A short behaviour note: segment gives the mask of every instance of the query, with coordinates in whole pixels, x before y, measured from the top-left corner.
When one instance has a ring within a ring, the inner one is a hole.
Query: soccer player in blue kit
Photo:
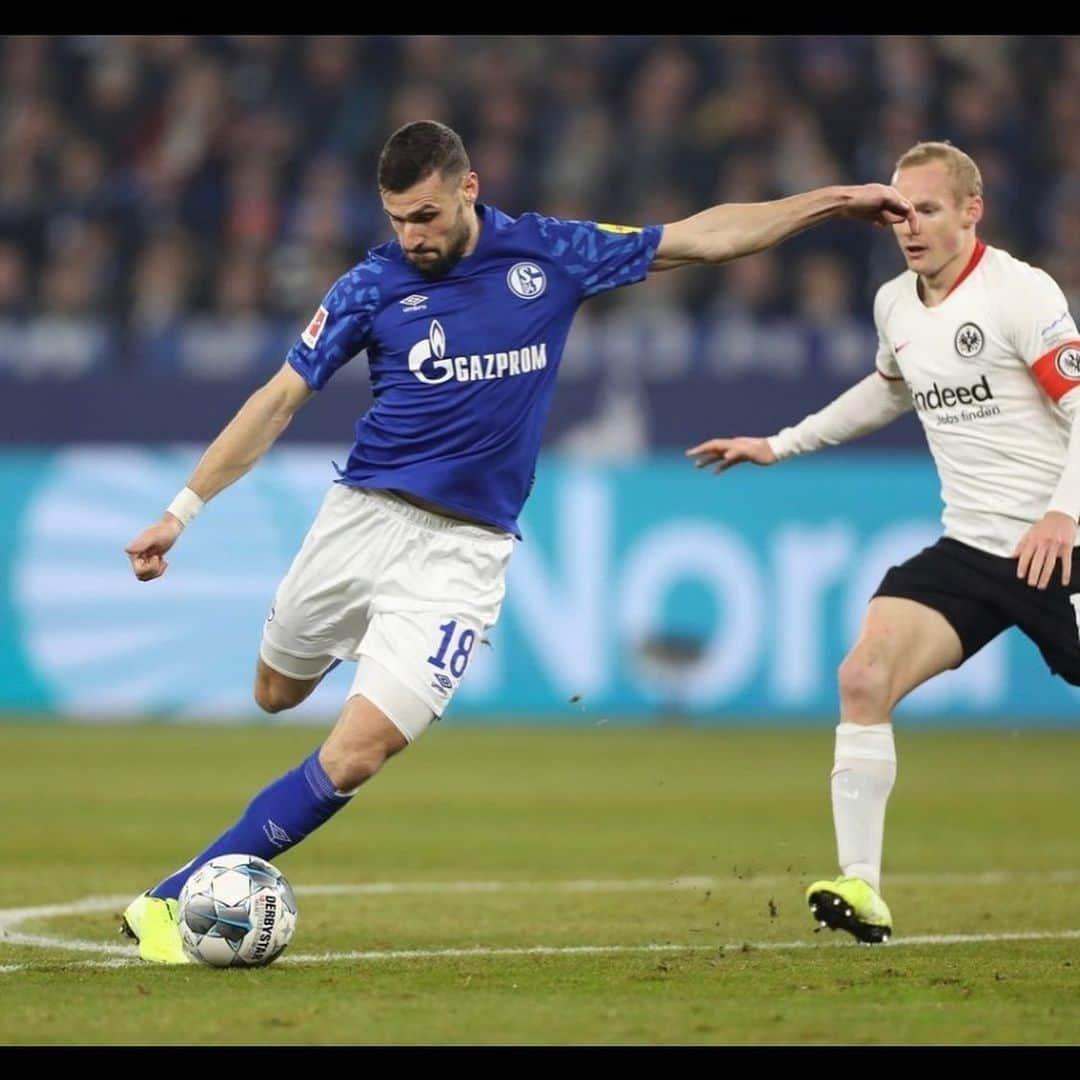
[[[186,963],[176,920],[177,898],[188,876],[214,854],[241,853],[272,859],[303,839],[345,806],[363,783],[442,715],[460,682],[479,638],[498,618],[519,512],[529,493],[559,363],[577,306],[599,292],[640,281],[651,271],[729,260],[763,250],[812,225],[841,214],[883,225],[919,221],[910,203],[887,185],[835,186],[767,203],[719,205],[675,223],[640,228],[552,218],[529,212],[515,219],[479,201],[479,182],[457,133],[438,122],[405,124],[387,140],[378,163],[379,194],[397,239],[377,247],[336,282],[276,374],[251,396],[208,449],[167,511],[125,549],[139,581],[155,580],[167,570],[166,554],[206,502],[246,473],[272,445],[301,405],[350,359],[366,351],[375,401],[357,424],[355,444],[274,598],[263,632],[253,695],[272,714],[298,705],[339,660],[355,661],[357,670],[340,717],[320,748],[255,796],[237,822],[185,865],[127,906],[121,927],[138,942],[141,958],[158,963]]]

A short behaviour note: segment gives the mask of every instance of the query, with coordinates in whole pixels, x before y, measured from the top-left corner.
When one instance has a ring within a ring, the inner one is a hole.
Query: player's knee
[[[254,698],[258,706],[264,711],[272,714],[280,712],[292,707],[295,703],[272,687],[257,685],[254,694]]]
[[[850,652],[839,668],[838,677],[841,700],[846,708],[873,710],[887,709],[891,676],[886,659],[873,650],[860,648]]]
[[[266,712],[274,714],[289,709],[300,703],[306,695],[298,691],[282,678],[260,672],[256,679],[254,691],[254,698],[258,706]]]

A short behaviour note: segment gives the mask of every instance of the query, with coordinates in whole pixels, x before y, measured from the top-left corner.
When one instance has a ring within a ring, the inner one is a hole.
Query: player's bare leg
[[[260,657],[257,662],[254,692],[255,702],[266,712],[275,713],[295,707],[307,698],[336,664],[333,664],[322,673],[310,679],[298,679],[285,675],[271,667]]]
[[[338,792],[352,793],[375,774],[389,758],[406,747],[410,742],[378,707],[361,695],[357,694],[349,698],[337,722],[319,751],[319,762]]]
[[[878,596],[870,602],[858,639],[839,669],[841,722],[870,725],[890,722],[893,708],[910,692],[934,676],[959,665],[963,658],[961,642],[952,625],[936,610],[918,602],[897,597]]]
[[[848,930],[867,943],[887,940],[892,930],[891,914],[879,894],[886,804],[896,777],[896,757],[891,720],[892,709],[912,690],[939,673],[957,666],[964,657],[957,632],[940,613],[915,601],[892,597],[877,597],[871,601],[858,640],[839,669],[841,721],[836,730],[835,760],[831,778],[833,813],[842,877],[835,882],[815,881],[806,892],[811,911],[821,924]]]

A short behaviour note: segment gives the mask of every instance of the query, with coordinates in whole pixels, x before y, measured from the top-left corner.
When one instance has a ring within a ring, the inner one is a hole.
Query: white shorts
[[[260,656],[273,669],[295,679],[315,679],[337,658],[355,661],[367,656],[441,717],[487,629],[497,621],[505,589],[505,574],[514,543],[511,534],[431,513],[383,490],[354,488],[337,482],[331,486],[300,549],[276,593],[264,628]]]

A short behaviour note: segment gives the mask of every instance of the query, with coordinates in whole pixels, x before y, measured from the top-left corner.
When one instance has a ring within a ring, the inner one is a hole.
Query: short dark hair
[[[470,170],[471,166],[461,138],[449,126],[433,121],[415,121],[402,126],[389,137],[380,154],[378,165],[378,182],[380,189],[392,192],[404,191],[436,172],[447,178],[457,178]]]

